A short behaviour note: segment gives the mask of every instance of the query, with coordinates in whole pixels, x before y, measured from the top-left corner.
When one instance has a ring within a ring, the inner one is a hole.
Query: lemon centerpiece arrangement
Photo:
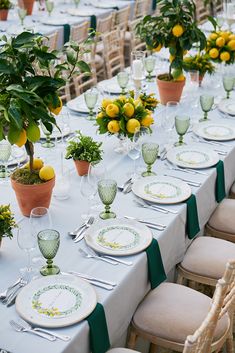
[[[40,139],[40,130],[39,125],[43,124],[49,132],[52,132],[53,126],[57,127],[56,116],[62,108],[62,102],[59,96],[59,89],[65,85],[64,72],[68,73],[66,79],[70,79],[72,75],[80,71],[89,72],[89,66],[82,60],[82,56],[86,48],[86,43],[79,46],[75,43],[68,43],[61,54],[57,52],[48,52],[48,47],[43,44],[44,37],[38,34],[34,34],[30,32],[24,32],[17,36],[7,39],[4,35],[1,39],[4,43],[0,50],[0,140],[7,139],[11,144],[15,144],[20,147],[25,146],[29,159],[29,164],[25,167],[16,170],[11,177],[12,186],[15,191],[18,202],[22,212],[27,217],[30,213],[31,209],[39,205],[45,207],[49,207],[53,187],[55,183],[55,177],[53,169],[47,166],[43,166],[41,161],[34,160],[34,143]],[[55,65],[60,56],[67,59],[60,64]]]
[[[154,96],[153,94],[147,95],[143,93],[137,98],[139,99],[134,99],[134,92],[130,92],[130,96],[120,96],[114,99],[105,99],[102,101],[102,105],[97,116],[96,120],[99,127],[99,133],[102,134],[108,133],[111,134],[115,134],[119,137],[124,136],[132,139],[135,132],[143,127],[148,128],[149,132],[151,132],[151,125],[154,123],[153,112],[159,102]]]
[[[140,38],[145,41],[148,49],[158,52],[164,47],[169,48],[170,62],[168,73],[161,74],[157,77],[157,81],[159,90],[161,103],[165,104],[169,101],[179,101],[181,97],[182,91],[185,84],[185,78],[183,74],[183,58],[189,49],[190,50],[195,43],[199,44],[200,51],[206,47],[206,38],[204,34],[197,26],[195,19],[195,5],[193,0],[176,0],[172,1],[168,0],[160,0],[158,3],[160,15],[156,16],[146,16],[137,26],[136,31]]]
[[[11,213],[10,205],[0,205],[0,247],[1,245],[2,239],[3,237],[7,237],[11,239],[13,237],[12,230],[17,227],[17,225],[14,219],[14,216],[12,212]]]

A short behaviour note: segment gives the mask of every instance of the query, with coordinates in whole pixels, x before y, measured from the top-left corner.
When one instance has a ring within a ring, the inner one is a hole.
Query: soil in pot
[[[74,160],[75,166],[77,170],[79,176],[87,175],[88,173],[90,163],[86,161]]]
[[[169,78],[168,74],[163,74],[165,75],[159,75],[157,78],[157,82],[160,98],[161,103],[165,105],[166,103],[170,101],[174,101],[179,102],[181,98],[182,93],[185,83],[185,79],[181,81],[177,81],[169,80]],[[167,79],[168,76],[168,81]]]

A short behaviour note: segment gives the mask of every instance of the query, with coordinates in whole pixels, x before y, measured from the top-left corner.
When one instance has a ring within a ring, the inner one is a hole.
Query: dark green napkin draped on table
[[[186,202],[187,206],[186,225],[186,233],[188,234],[188,238],[191,239],[193,239],[200,230],[198,216],[197,206],[196,199],[195,195],[191,195],[189,199]]]
[[[220,160],[217,164],[216,166],[217,174],[216,181],[215,196],[216,200],[218,203],[222,201],[225,197],[226,196],[225,185],[224,169],[224,165],[223,161]]]
[[[64,44],[69,41],[70,37],[70,26],[69,24],[65,24],[63,25],[64,29]]]
[[[87,317],[87,319],[90,329],[90,348],[92,353],[106,353],[109,348],[110,348],[110,343],[108,331],[105,314],[103,306],[99,303],[97,303],[96,307],[92,313]]]
[[[157,0],[152,0],[152,9],[153,11],[156,10],[157,6]]]
[[[149,247],[145,250],[147,255],[148,265],[148,272],[149,280],[151,284],[151,289],[154,289],[164,281],[166,280],[166,276],[163,264],[160,250],[159,245],[156,239],[153,239]]]

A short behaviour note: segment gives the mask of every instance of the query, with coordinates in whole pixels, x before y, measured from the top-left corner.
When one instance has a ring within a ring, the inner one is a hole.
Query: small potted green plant
[[[206,38],[204,34],[197,26],[195,19],[195,11],[196,9],[193,0],[172,0],[161,0],[157,3],[160,9],[160,15],[155,17],[149,15],[139,22],[136,29],[137,33],[142,40],[146,42],[147,48],[154,51],[160,51],[162,47],[169,48],[170,58],[170,63],[168,73],[163,73],[157,77],[157,81],[161,103],[165,104],[169,101],[179,101],[181,97],[182,91],[185,84],[185,78],[183,74],[183,57],[186,51],[190,50],[194,44],[199,44],[200,51],[204,49],[206,45]]]
[[[0,205],[0,247],[1,245],[2,239],[3,237],[7,237],[11,239],[13,237],[12,230],[17,227],[17,225],[14,219],[14,217],[10,209],[10,205]]]
[[[215,66],[211,63],[209,55],[204,53],[198,53],[198,54],[191,56],[185,57],[183,63],[183,69],[187,72],[194,70],[199,72],[199,85],[200,87],[205,74],[207,73],[211,76],[213,74],[215,70]],[[193,77],[190,78],[193,79]]]
[[[69,141],[66,152],[67,152],[65,158],[68,159],[73,159],[78,173],[80,176],[87,175],[90,163],[95,164],[102,160],[102,150],[101,148],[102,142],[97,142],[93,140],[90,136],[84,136],[80,131],[76,131],[76,138]]]
[[[6,21],[8,17],[8,12],[13,6],[13,5],[10,0],[0,0],[0,20],[2,21]]]

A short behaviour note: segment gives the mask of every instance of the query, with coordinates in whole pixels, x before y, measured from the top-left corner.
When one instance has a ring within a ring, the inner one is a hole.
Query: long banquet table
[[[64,271],[72,270],[89,274],[109,280],[115,281],[118,285],[111,292],[95,287],[99,301],[104,307],[111,343],[115,346],[123,343],[131,318],[138,304],[150,288],[148,280],[147,259],[145,252],[132,256],[126,259],[133,261],[133,266],[118,265],[114,266],[91,259],[85,259],[78,254],[78,247],[85,247],[84,240],[75,245],[66,233],[76,228],[81,221],[80,216],[83,209],[87,207],[88,201],[81,196],[79,186],[80,179],[77,175],[72,161],[65,160],[65,164],[71,171],[71,184],[70,198],[63,201],[52,198],[50,209],[53,221],[53,227],[59,231],[61,236],[61,245],[55,260],[56,264]],[[148,209],[138,208],[134,202],[132,193],[125,195],[119,192],[112,206],[118,217],[126,215],[145,219],[158,221],[168,226],[163,232],[153,230],[153,236],[157,239],[159,244],[165,271],[170,276],[174,271],[176,264],[181,261],[190,242],[185,232],[186,216],[186,203],[166,207],[179,211],[178,214],[163,214]],[[0,303],[0,347],[4,348],[13,353],[31,353],[33,348],[34,353],[48,352],[55,353],[89,353],[89,329],[87,321],[65,328],[59,329],[57,331],[72,336],[71,342],[50,342],[32,335],[14,332],[9,323],[9,319],[18,319],[15,306],[7,308]],[[115,153],[114,147],[118,142],[116,136],[97,135],[97,128],[92,121],[88,121],[85,115],[75,113],[70,110],[70,123],[72,131],[79,129],[85,134],[89,135],[103,142],[104,154],[102,164],[107,168],[110,178],[114,178],[120,184],[127,179],[127,174],[133,169],[133,163],[127,155]],[[201,187],[192,187],[192,192],[196,195],[200,227],[203,234],[203,228],[217,204],[215,198],[215,189],[216,171],[213,167],[205,170],[209,175],[193,175],[167,169],[163,161],[158,160],[153,169],[160,175],[163,171],[172,176],[184,177],[201,183]],[[0,252],[0,289],[3,289],[12,283],[19,275],[19,268],[26,263],[26,255],[17,245],[16,235],[12,241],[4,239]],[[220,156],[224,163],[226,186],[227,193],[235,177],[235,141],[229,141],[226,146],[220,146],[219,150],[228,151],[226,156]],[[27,220],[20,213],[13,191],[9,182],[0,184],[0,196],[1,204],[9,202],[21,227]],[[66,146],[59,141],[54,149],[44,149],[37,142],[35,155],[44,158],[47,163],[59,168],[61,154]],[[162,148],[166,140],[166,134],[161,124],[164,117],[164,107],[159,106],[156,110],[153,133],[149,139],[158,142]],[[182,100],[182,106],[195,122],[201,117],[202,113],[199,108],[192,108],[190,92],[190,87],[186,86]],[[213,82],[209,79],[205,79],[203,87],[197,90],[197,95],[214,90],[215,95],[225,96],[221,86],[216,89]],[[216,109],[209,114],[211,119],[217,118],[225,121]],[[147,90],[150,92],[154,91],[158,95],[155,82],[149,84]],[[192,133],[188,133],[185,140],[190,144]],[[136,170],[140,170],[144,165],[140,159]],[[205,145],[206,150],[214,146]]]

